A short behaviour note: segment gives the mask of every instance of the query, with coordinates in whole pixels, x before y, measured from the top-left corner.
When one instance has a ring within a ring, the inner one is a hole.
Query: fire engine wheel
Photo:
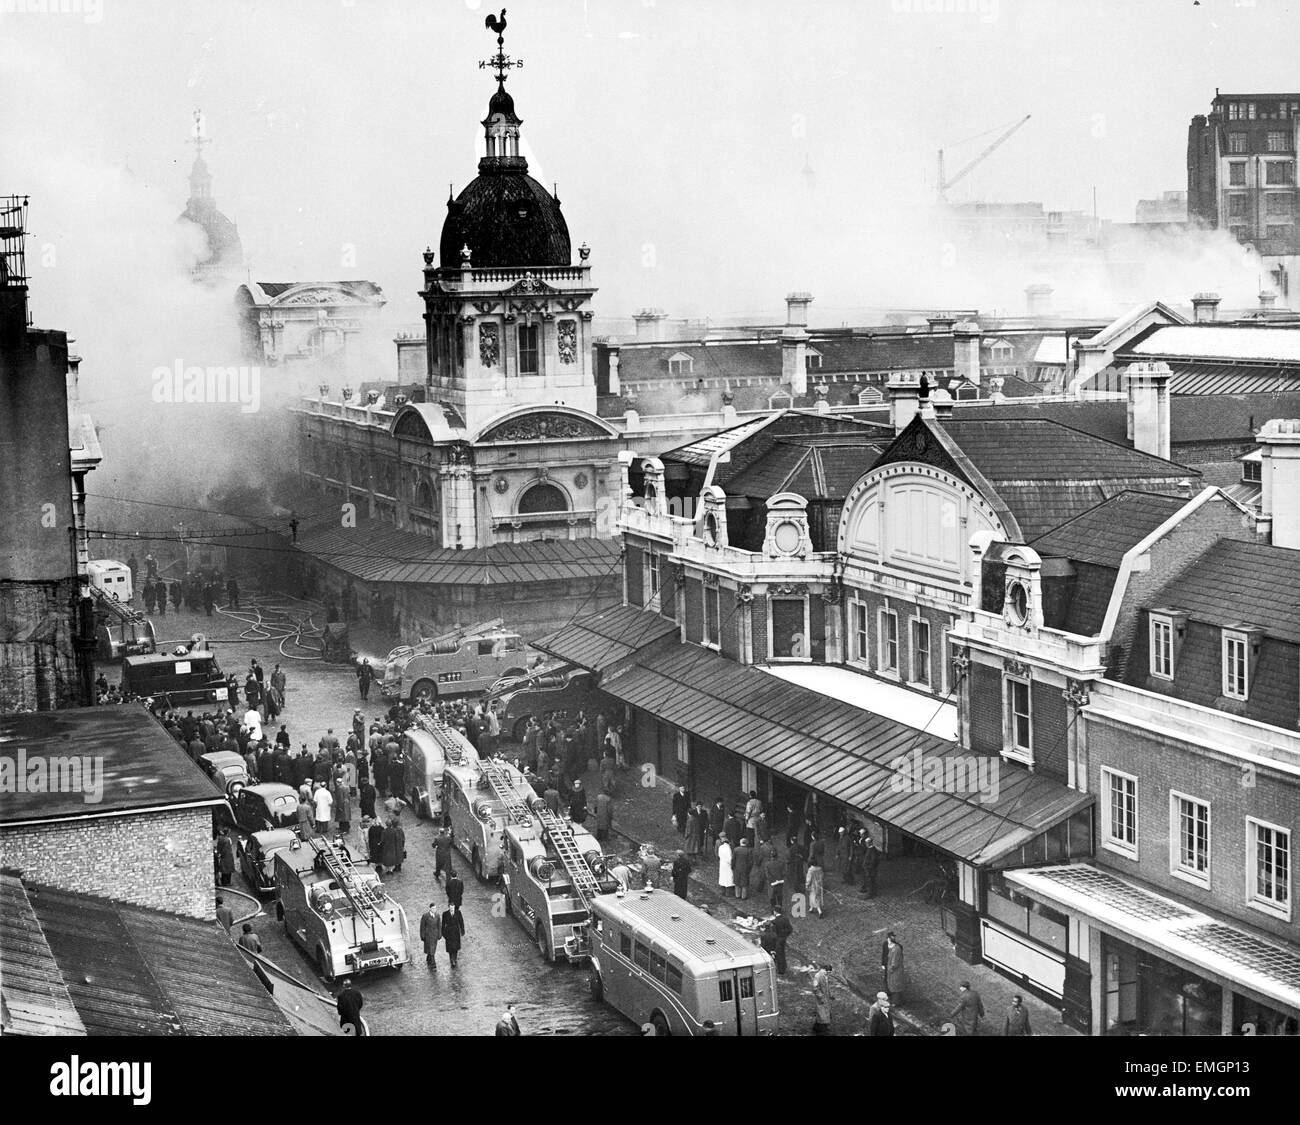
[[[599,970],[593,968],[590,972],[589,977],[589,986],[592,998],[597,1002],[603,1001],[604,990],[602,977]]]
[[[665,1016],[660,1012],[656,1011],[652,1016],[650,1021],[655,1028],[656,1036],[671,1036],[671,1028]]]
[[[317,966],[322,977],[328,981],[333,979],[329,958],[323,945],[317,945],[316,956]]]
[[[414,703],[418,700],[422,693],[427,693],[428,697],[430,701],[435,701],[438,696],[437,685],[433,680],[427,679],[419,679],[413,686],[410,695],[410,701]]]
[[[547,939],[545,928],[539,921],[535,928],[535,936],[539,951],[546,962],[551,962],[553,959],[551,947]]]

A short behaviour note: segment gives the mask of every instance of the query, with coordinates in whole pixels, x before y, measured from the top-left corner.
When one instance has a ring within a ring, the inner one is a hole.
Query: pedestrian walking
[[[892,1037],[895,1033],[892,1011],[892,1005],[887,992],[878,992],[876,1001],[869,1010],[868,1027],[867,1036],[884,1037]]]
[[[364,998],[360,991],[354,986],[351,978],[345,978],[336,1001],[336,1007],[339,1017],[339,1023],[345,1034],[360,1035],[364,1033],[361,1012],[364,1002]]]
[[[441,928],[443,942],[449,957],[451,968],[456,969],[465,931],[464,916],[458,907],[451,903],[441,916]]]
[[[242,931],[236,943],[245,949],[258,954],[262,954],[262,945],[259,938],[254,932],[251,923],[244,923],[242,927]]]
[[[707,852],[715,849],[717,841],[722,836],[726,815],[722,798],[718,797],[709,811],[706,826],[705,848]]]
[[[823,916],[824,904],[824,870],[818,863],[810,863],[807,869],[806,878],[807,911],[809,915],[816,913],[819,918]]]
[[[312,806],[307,797],[300,793],[297,811],[297,820],[299,832],[303,839],[309,839],[314,838],[315,834]]]
[[[786,857],[786,883],[791,895],[803,894],[805,890],[805,867],[803,851],[796,839],[788,845]]]
[[[685,835],[687,814],[690,808],[690,801],[688,792],[685,786],[679,785],[673,795],[672,800],[672,818],[674,829],[681,835]]]
[[[787,970],[786,949],[789,936],[793,933],[793,926],[786,913],[782,909],[763,931],[763,947],[772,954],[778,975],[785,975]]]
[[[902,1003],[908,983],[904,960],[904,950],[891,930],[882,944],[881,955],[881,966],[884,979],[883,986],[895,1003]]]
[[[381,867],[387,868],[392,872],[400,872],[406,854],[404,830],[400,827],[400,813],[391,818],[384,832],[381,843]]]
[[[1028,1011],[1023,1004],[1023,997],[1017,993],[1013,998],[1004,1023],[1004,1036],[1026,1037],[1033,1036],[1030,1028]]]
[[[233,841],[230,837],[228,829],[222,828],[215,842],[216,864],[221,886],[229,886],[235,869],[235,853]]]
[[[571,821],[575,824],[582,825],[587,817],[587,797],[581,779],[576,779],[573,783],[574,790],[570,799],[569,812]]]
[[[454,905],[459,911],[463,906],[463,899],[465,887],[463,880],[449,867],[447,873],[446,892],[449,904]]]
[[[377,793],[373,784],[367,779],[360,784],[358,800],[361,814],[363,818],[374,819],[376,814],[375,807]]]
[[[451,858],[452,838],[445,827],[440,829],[433,843],[433,847],[435,854],[435,879],[441,881],[443,871],[451,873]]]
[[[737,899],[748,899],[753,868],[754,850],[747,838],[742,838],[732,857],[732,870]]]
[[[612,797],[614,795],[616,783],[615,762],[612,756],[606,751],[599,764],[602,792]]]
[[[350,832],[351,809],[351,796],[345,776],[339,778],[335,785],[333,793],[333,813],[340,833],[346,835]]]
[[[969,981],[962,981],[959,987],[959,1002],[948,1018],[953,1021],[958,1036],[973,1036],[978,1034],[980,1020],[985,1017],[985,1010],[979,993],[972,988]]]
[[[226,905],[222,896],[217,896],[216,901],[216,916],[217,920],[228,933],[232,929],[234,922],[233,912],[230,907]]]
[[[732,897],[735,893],[735,880],[732,867],[733,849],[729,840],[725,837],[719,842],[717,854],[719,870],[718,875],[718,881],[722,897]]]
[[[828,1035],[831,1031],[831,1012],[830,965],[822,963],[815,967],[812,980],[812,991],[815,1007],[815,1017],[812,1030],[814,1035]]]
[[[688,899],[688,890],[689,878],[694,868],[683,850],[678,852],[671,869],[671,875],[675,896],[684,899]]]
[[[775,845],[768,844],[768,857],[764,864],[764,871],[769,887],[769,902],[773,910],[780,911],[784,909],[784,895],[786,867],[779,858]]]
[[[763,810],[763,805],[757,794],[757,790],[750,790],[744,813],[744,827],[745,835],[752,847],[758,842],[757,834],[759,817]]]
[[[372,818],[366,833],[366,837],[369,861],[376,867],[377,871],[381,870],[380,865],[385,828],[382,822],[376,818]]]
[[[427,966],[436,971],[436,949],[441,936],[441,915],[434,902],[430,902],[427,910],[421,917],[420,921],[419,936],[425,950],[426,962]]]
[[[866,834],[863,844],[862,859],[862,882],[860,894],[869,899],[873,899],[877,892],[877,871],[880,860],[880,853],[870,835]]]
[[[356,671],[361,699],[364,701],[368,700],[369,691],[374,677],[374,670],[368,659],[363,659]]]

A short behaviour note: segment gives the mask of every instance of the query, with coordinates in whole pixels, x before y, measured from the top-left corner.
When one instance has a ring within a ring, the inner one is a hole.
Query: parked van
[[[107,596],[123,603],[130,603],[133,598],[133,585],[131,571],[124,563],[109,559],[93,560],[86,565],[91,586],[99,589]]]

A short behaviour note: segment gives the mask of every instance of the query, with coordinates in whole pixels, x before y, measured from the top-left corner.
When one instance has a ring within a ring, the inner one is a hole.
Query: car
[[[296,829],[298,822],[297,818],[298,796],[296,790],[287,785],[278,783],[264,783],[245,787],[231,799],[236,825],[246,833],[254,833],[281,828]]]
[[[244,878],[256,894],[262,897],[272,895],[276,887],[274,860],[277,852],[294,846],[300,842],[296,831],[284,828],[254,832],[242,840],[238,848],[239,865]]]
[[[246,764],[240,755],[231,751],[217,751],[201,755],[197,760],[199,765],[207,775],[222,792],[233,798],[248,785],[249,779]]]

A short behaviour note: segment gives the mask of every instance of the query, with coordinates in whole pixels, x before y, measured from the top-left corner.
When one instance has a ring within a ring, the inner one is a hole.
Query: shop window
[[[703,585],[703,644],[716,649],[720,647],[720,591],[718,586]]]
[[[1243,161],[1234,161],[1229,163],[1229,173],[1228,184],[1232,187],[1246,187],[1246,163]]]
[[[1290,832],[1283,828],[1253,819],[1247,819],[1249,876],[1248,898],[1251,906],[1290,921],[1291,914]]]
[[[1210,837],[1210,804],[1171,791],[1171,872],[1177,876],[1205,886],[1209,884]]]
[[[661,556],[656,552],[651,550],[646,553],[646,585],[649,592],[649,596],[652,601],[657,598],[660,592],[661,576]]]
[[[1101,772],[1103,796],[1103,842],[1105,847],[1134,859],[1138,855],[1137,794],[1138,779],[1133,776],[1103,768]]]
[[[1294,164],[1290,161],[1269,161],[1265,167],[1265,181],[1267,185],[1282,186],[1293,185],[1295,181],[1294,172]]]

